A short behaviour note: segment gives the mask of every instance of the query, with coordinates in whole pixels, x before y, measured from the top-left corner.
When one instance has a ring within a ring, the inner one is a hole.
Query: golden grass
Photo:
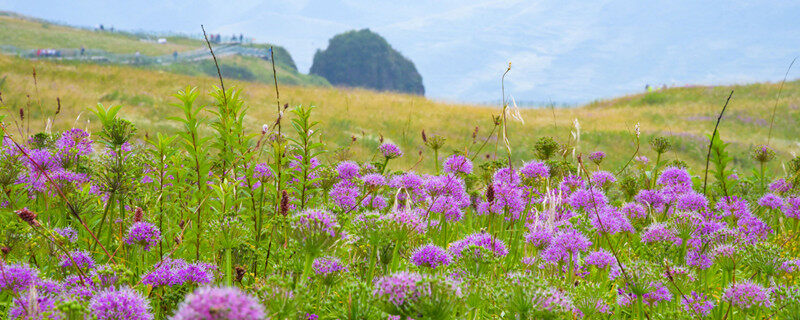
[[[631,130],[637,122],[641,123],[643,155],[654,157],[646,142],[651,135],[671,135],[674,149],[669,156],[689,162],[695,168],[701,168],[704,163],[708,134],[712,131],[717,114],[731,88],[736,92],[720,129],[723,140],[731,143],[730,150],[737,168],[751,167],[746,151],[754,144],[766,143],[770,116],[779,84],[755,84],[746,86],[718,87],[674,88],[646,95],[634,95],[592,103],[580,108],[522,110],[525,123],[510,122],[509,131],[515,161],[532,159],[532,144],[541,136],[553,136],[562,141],[568,140],[574,119],[580,120],[581,132],[580,152],[605,151],[612,166],[618,166],[627,161],[634,149]],[[196,86],[206,93],[218,83],[216,78],[204,76],[188,76],[116,66],[84,65],[68,65],[0,56],[0,79],[7,78],[0,88],[8,116],[6,122],[16,117],[17,110],[29,104],[39,129],[43,127],[41,119],[53,114],[56,98],[61,97],[63,109],[55,124],[56,129],[71,126],[80,114],[80,127],[90,118],[86,110],[97,103],[125,105],[122,114],[136,124],[142,133],[172,132],[178,127],[166,117],[177,115],[177,109],[169,105],[175,92],[188,85]],[[351,147],[358,159],[369,158],[374,152],[380,136],[401,146],[406,154],[395,166],[408,169],[419,159],[418,152],[423,150],[420,133],[424,128],[428,134],[440,134],[448,139],[442,154],[471,147],[474,127],[479,126],[478,140],[482,141],[492,128],[491,117],[499,113],[499,108],[437,102],[417,96],[369,91],[357,89],[281,86],[281,103],[317,105],[314,118],[320,122],[326,142],[331,149],[349,145],[353,135],[359,140]],[[787,83],[778,105],[772,143],[783,162],[799,150],[800,81]],[[226,86],[240,88],[250,108],[246,122],[253,132],[259,131],[262,124],[274,122],[276,105],[274,87],[265,84],[226,81]],[[433,167],[430,154],[426,151],[421,169]],[[35,66],[38,76],[38,95],[30,73]],[[481,155],[494,151],[494,139]],[[205,93],[200,102],[210,103],[210,97]],[[776,160],[772,169],[777,171],[780,165]],[[38,100],[43,111],[39,112]]]

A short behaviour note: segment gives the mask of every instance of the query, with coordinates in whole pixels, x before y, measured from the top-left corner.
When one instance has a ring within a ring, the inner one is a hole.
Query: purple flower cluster
[[[54,228],[54,231],[62,237],[66,239],[71,243],[75,243],[78,239],[78,235],[77,231],[70,226],[66,226],[68,227],[60,228]]]
[[[134,245],[134,244],[143,246],[144,250],[149,251],[150,248],[158,243],[161,239],[161,234],[159,229],[153,224],[144,221],[134,222],[129,229],[125,242],[129,245]]]
[[[334,215],[327,211],[323,210],[305,210],[295,216],[294,226],[302,233],[308,235],[326,235],[330,237],[335,237],[339,231],[339,225]]]
[[[356,163],[352,161],[343,161],[338,164],[336,168],[337,173],[339,179],[344,180],[351,180],[359,177],[360,166]]]
[[[536,161],[532,161],[524,164],[520,169],[520,175],[525,179],[530,181],[534,181],[540,179],[548,179],[550,176],[549,167],[545,163]]]
[[[347,268],[341,264],[341,262],[338,258],[330,257],[321,257],[315,259],[312,264],[313,269],[317,275],[326,276],[338,273],[343,271],[347,271]]]
[[[484,250],[496,257],[502,257],[508,254],[508,251],[503,241],[495,238],[489,234],[484,232],[477,232],[479,233],[474,233],[450,244],[449,251],[458,259],[459,259],[466,255],[471,253],[464,251],[471,248],[475,249],[473,253],[477,256],[481,255],[481,250]]]
[[[401,306],[407,304],[416,302],[420,298],[430,294],[430,287],[423,283],[423,276],[417,273],[414,273],[402,271],[379,278],[375,283],[374,295],[396,306]]]
[[[690,295],[685,295],[681,300],[684,310],[694,315],[698,315],[704,317],[709,315],[711,311],[715,306],[714,302],[707,298],[705,294],[699,293],[692,291]]]
[[[737,307],[743,309],[747,309],[758,306],[770,308],[773,304],[771,299],[769,290],[759,285],[748,280],[745,280],[728,287],[723,293],[722,298]]]
[[[90,253],[86,251],[82,250],[74,250],[69,253],[69,255],[61,255],[60,266],[63,268],[76,267],[82,269],[90,269],[94,267],[95,263]]]
[[[607,155],[603,152],[601,151],[597,151],[589,154],[588,158],[593,162],[598,165],[601,163],[606,156]]]
[[[443,171],[447,173],[452,173],[454,174],[459,173],[464,174],[468,174],[472,173],[473,165],[471,161],[466,157],[462,155],[453,155],[445,159],[443,166]]]
[[[173,320],[261,320],[265,318],[266,314],[264,308],[255,297],[243,292],[238,288],[234,287],[203,287],[196,290],[185,298],[174,315]]]
[[[381,153],[385,158],[390,159],[398,158],[402,156],[403,154],[399,147],[391,143],[384,143],[378,148]]]
[[[207,284],[213,282],[214,278],[214,274],[216,267],[210,264],[199,262],[190,264],[182,259],[173,259],[166,257],[163,260],[155,265],[152,271],[142,275],[141,282],[146,285],[150,285],[154,287],[165,286],[176,286],[189,283],[196,284]]]
[[[125,288],[118,290],[105,290],[98,293],[93,297],[89,303],[89,308],[93,316],[100,320],[149,320],[153,319],[153,315],[150,311],[150,307],[146,298],[139,293],[129,288]]]
[[[451,264],[451,258],[449,253],[444,249],[438,246],[432,244],[428,244],[419,247],[412,252],[410,259],[412,263],[420,267],[435,269],[440,266],[445,266]]]
[[[0,292],[8,290],[13,292],[20,293],[23,291],[36,284],[38,280],[38,270],[27,265],[17,264],[10,265],[0,262],[0,288]]]

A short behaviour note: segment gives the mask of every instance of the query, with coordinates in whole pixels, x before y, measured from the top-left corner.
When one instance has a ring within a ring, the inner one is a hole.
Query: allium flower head
[[[74,250],[69,253],[69,255],[62,255],[60,265],[62,268],[75,267],[83,269],[90,269],[94,267],[95,263],[90,253],[86,251],[82,250]]]
[[[296,215],[294,225],[302,232],[310,234],[326,234],[332,237],[336,236],[339,226],[335,216],[329,212],[324,210],[306,210]]]
[[[347,268],[341,264],[341,262],[338,258],[330,257],[321,257],[315,259],[312,265],[313,269],[317,275],[326,276],[334,274],[343,271],[347,271]]]
[[[672,301],[672,295],[670,291],[661,283],[657,282],[650,282],[650,291],[642,295],[642,300],[646,305],[654,307],[658,305],[658,302],[665,301]]]
[[[379,187],[385,185],[386,185],[386,179],[383,175],[376,173],[370,173],[372,174],[367,174],[362,177],[362,181],[363,180],[365,185],[372,188]]]
[[[10,265],[0,262],[0,282],[0,292],[8,290],[18,293],[26,290],[37,283],[38,279],[38,270],[27,265],[17,264]]]
[[[772,193],[767,193],[758,200],[758,204],[764,207],[766,207],[772,209],[781,209],[783,206],[783,199],[782,199],[778,196]]]
[[[600,165],[603,160],[606,156],[606,155],[604,152],[600,151],[595,151],[597,152],[592,152],[588,157],[591,161],[598,165]]]
[[[432,244],[428,244],[419,247],[412,252],[410,260],[417,266],[434,269],[443,265],[445,266],[450,264],[451,260],[450,254],[444,249],[438,246]]]
[[[708,201],[705,196],[699,193],[693,192],[688,192],[678,196],[675,208],[682,211],[690,211],[695,212],[704,211],[707,207]]]
[[[78,235],[77,231],[70,226],[66,226],[68,227],[60,228],[54,228],[54,231],[61,236],[68,240],[69,242],[74,243],[78,240]]]
[[[149,304],[146,298],[139,293],[129,288],[124,288],[119,290],[115,290],[111,289],[102,291],[95,295],[89,303],[89,308],[93,316],[100,320],[149,320],[153,319]]]
[[[750,153],[751,158],[761,163],[765,163],[770,161],[775,158],[775,152],[770,146],[766,145],[757,145],[753,147]]]
[[[699,293],[692,291],[690,295],[686,295],[681,299],[681,303],[685,311],[690,313],[690,314],[703,316],[704,317],[709,315],[711,311],[715,306],[715,302],[707,298],[705,294]]]
[[[358,177],[359,175],[360,166],[356,163],[352,161],[345,161],[338,164],[336,169],[339,179],[345,180],[349,180]]]
[[[602,269],[612,265],[616,263],[614,256],[608,251],[604,249],[600,249],[599,251],[593,251],[588,253],[584,259],[585,263],[588,265],[592,265],[598,268]]]
[[[196,290],[183,301],[172,319],[175,320],[261,320],[265,318],[265,312],[264,308],[255,297],[251,296],[235,287],[204,287]]]
[[[402,271],[386,276],[379,278],[375,283],[375,288],[373,292],[375,296],[386,300],[390,303],[396,306],[401,306],[408,303],[415,303],[419,298],[430,294],[430,289],[422,282],[423,278],[421,274]]]
[[[529,180],[546,179],[550,177],[550,173],[549,168],[545,163],[536,161],[532,161],[524,164],[520,169],[520,173],[524,179]]]
[[[497,257],[502,257],[508,254],[508,251],[503,241],[495,238],[489,234],[484,232],[476,232],[450,244],[449,250],[457,259],[462,257],[464,255],[469,253],[464,251],[471,247],[477,247],[485,250]],[[480,252],[475,252],[476,254],[480,254]]]
[[[615,177],[611,172],[605,171],[594,171],[591,176],[591,181],[593,185],[599,188],[603,188],[617,181]]]
[[[142,221],[133,223],[130,227],[125,242],[129,245],[134,245],[134,244],[143,246],[144,250],[148,251],[152,246],[157,244],[161,239],[161,234],[159,229],[154,224]]]
[[[658,209],[667,201],[660,192],[656,190],[643,189],[639,191],[639,193],[635,196],[635,200],[643,205],[647,206],[651,208]]]
[[[785,179],[781,178],[774,181],[769,185],[769,190],[775,193],[782,194],[787,192],[790,191],[793,187],[792,183],[785,180]]]
[[[253,178],[261,181],[265,181],[269,179],[273,176],[271,168],[270,169],[269,164],[265,163],[258,163],[254,168],[253,174]]]
[[[769,290],[759,285],[748,280],[744,280],[728,287],[724,292],[722,298],[737,307],[743,309],[748,309],[752,307],[759,306],[769,308],[773,304],[771,299]]]
[[[384,157],[388,159],[392,159],[401,157],[403,154],[399,147],[391,143],[385,143],[380,146],[379,145],[379,150]]]
[[[676,244],[680,243],[680,239],[677,236],[677,232],[664,223],[653,223],[647,227],[644,231],[641,236],[641,241],[644,243],[666,243],[670,244],[674,243]]]
[[[800,197],[787,197],[785,200],[785,204],[783,210],[784,215],[788,218],[800,219]]]
[[[661,174],[657,179],[657,183],[662,186],[666,189],[672,192],[677,193],[684,193],[690,191],[692,187],[691,177],[687,171],[681,168],[677,167],[667,167]]]
[[[457,173],[470,174],[473,169],[473,165],[471,161],[466,157],[462,155],[453,155],[444,160],[443,171],[447,173]]]
[[[154,287],[165,286],[173,286],[187,284],[207,284],[213,282],[214,276],[215,266],[210,264],[199,262],[190,264],[182,259],[173,259],[166,257],[160,262],[156,263],[153,270],[141,276],[141,282],[146,285],[150,285]]]

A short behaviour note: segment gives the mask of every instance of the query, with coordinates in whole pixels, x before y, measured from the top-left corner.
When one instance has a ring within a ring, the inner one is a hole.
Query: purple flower
[[[387,207],[387,203],[386,198],[380,195],[367,195],[362,201],[361,205],[369,209],[378,210],[382,210]]]
[[[315,259],[312,265],[313,269],[317,275],[324,276],[330,275],[344,271],[347,271],[347,268],[341,264],[341,262],[338,258],[330,257],[321,257]]]
[[[260,304],[256,298],[243,292],[239,289],[235,287],[204,287],[196,290],[185,299],[178,308],[173,320],[260,320],[265,318],[265,312],[264,307]]]
[[[402,271],[390,275],[379,278],[375,283],[375,288],[373,292],[375,296],[385,300],[398,307],[410,303],[416,302],[419,298],[430,294],[430,288],[426,286],[422,282],[423,278],[420,274]]]
[[[607,171],[594,171],[591,176],[591,180],[592,184],[596,187],[601,188],[605,187],[617,181],[613,174]]]
[[[501,168],[497,170],[494,174],[493,179],[493,183],[496,185],[500,184],[517,185],[520,183],[520,178],[517,172],[511,168],[505,167],[506,168]]]
[[[31,286],[35,285],[38,280],[38,270],[27,265],[19,264],[8,265],[3,262],[0,262],[0,286],[0,291],[5,291],[7,290],[19,293],[27,289]]]
[[[336,205],[342,210],[350,210],[354,208],[357,204],[358,199],[359,195],[359,189],[352,182],[344,180],[336,183],[333,187],[329,194],[333,200]]]
[[[683,194],[682,194],[677,197],[676,208],[677,210],[698,212],[707,209],[708,200],[701,194],[694,192],[688,192]]]
[[[774,181],[774,182],[770,183],[769,187],[770,191],[781,194],[790,191],[793,187],[793,186],[791,182],[787,182],[786,180],[781,178]]]
[[[690,295],[686,295],[681,299],[681,303],[685,311],[693,314],[694,315],[699,315],[704,317],[709,315],[711,311],[715,306],[715,303],[711,300],[707,298],[705,294],[699,293],[692,291]]]
[[[253,178],[257,180],[264,181],[268,180],[268,179],[272,178],[273,174],[271,169],[267,163],[259,163],[254,167],[253,174]]]
[[[652,190],[644,189],[639,191],[639,193],[635,196],[635,200],[643,205],[647,206],[654,209],[660,209],[662,205],[666,203],[664,196],[657,190]]]
[[[23,294],[18,298],[13,298],[13,306],[9,307],[8,315],[10,319],[43,320],[46,313],[48,315],[47,319],[51,319],[58,320],[67,318],[56,308],[56,303],[58,298],[53,295],[42,295],[36,296],[35,304],[30,303],[33,297],[28,294]]]
[[[623,213],[612,206],[606,206],[588,213],[590,222],[595,229],[596,230],[601,233],[616,234],[625,231],[632,233],[636,232],[635,231],[629,220]]]
[[[188,263],[182,259],[173,259],[166,257],[154,266],[153,270],[143,275],[141,282],[146,285],[150,285],[154,287],[165,286],[170,286],[181,285],[186,283],[203,284],[207,284],[213,282],[214,278],[214,272],[217,268],[210,264],[199,262],[192,264]]]
[[[598,209],[603,207],[609,202],[605,195],[601,190],[593,189],[580,189],[571,194],[567,202],[576,209],[583,209],[587,211],[587,212],[592,211],[596,208]]]
[[[381,153],[384,157],[388,159],[392,159],[402,157],[403,153],[399,148],[399,147],[391,143],[384,143],[378,148]]]
[[[327,211],[323,210],[305,210],[305,211],[298,213],[295,217],[294,227],[298,229],[298,231],[308,236],[315,235],[326,235],[334,238],[339,230],[339,225],[334,215]]]
[[[386,185],[387,182],[385,177],[383,175],[376,173],[370,173],[372,174],[367,174],[362,177],[362,179],[367,187],[371,187],[374,188]]]
[[[453,155],[444,160],[443,171],[447,173],[457,173],[470,174],[473,169],[473,164],[469,159],[462,155]]]
[[[772,209],[781,209],[783,206],[783,199],[782,199],[778,196],[772,193],[767,193],[758,200],[758,204],[764,207],[766,207]]]
[[[345,161],[338,164],[336,169],[339,179],[345,180],[349,180],[358,177],[359,175],[360,166],[356,163],[352,161]]]
[[[541,254],[544,259],[551,262],[567,262],[571,255],[575,260],[577,253],[585,251],[591,246],[591,241],[577,230],[570,228],[568,228],[556,234],[548,247]]]
[[[129,245],[142,245],[145,251],[149,251],[150,247],[157,244],[161,239],[161,234],[159,229],[154,224],[142,221],[136,222],[129,228],[125,242]]]
[[[647,210],[641,204],[635,203],[627,203],[619,210],[622,212],[630,219],[643,219],[647,218]]]
[[[411,260],[416,266],[434,269],[440,266],[445,266],[450,264],[451,258],[445,249],[432,244],[424,245],[415,249],[411,255]]]
[[[545,179],[550,178],[549,167],[544,163],[536,161],[532,161],[524,164],[519,170],[524,179],[530,180]]]
[[[783,209],[784,215],[788,218],[800,219],[800,197],[787,197],[785,200],[785,205]]]
[[[593,251],[588,253],[584,259],[584,260],[587,265],[592,265],[598,268],[602,269],[615,264],[615,259],[613,255],[608,251],[604,249],[600,249],[599,251]]]
[[[485,250],[497,257],[502,257],[508,254],[508,251],[503,240],[496,239],[489,234],[484,232],[479,232],[466,236],[466,237],[452,243],[449,248],[450,251],[457,259],[462,258],[462,254],[470,254],[463,251],[471,247],[475,247],[475,256],[480,255],[480,249]]]
[[[655,243],[680,244],[681,242],[680,238],[677,237],[677,232],[669,227],[663,223],[653,223],[646,228],[641,236],[641,241],[644,243]]]
[[[748,309],[756,306],[760,306],[768,308],[772,306],[772,303],[769,290],[759,285],[748,280],[743,280],[743,281],[730,285],[724,292],[722,298],[737,307],[743,309]]]
[[[89,133],[81,129],[74,128],[62,133],[60,137],[55,141],[54,146],[59,156],[63,161],[67,161],[71,158],[79,155],[84,156],[88,156],[92,151],[92,140],[89,139]]]
[[[395,210],[380,216],[379,220],[387,223],[387,227],[394,231],[398,231],[403,233],[412,231],[422,235],[426,230],[426,223],[421,218],[417,212],[415,211]]]
[[[66,239],[71,243],[75,243],[78,239],[78,235],[77,231],[70,226],[66,226],[68,227],[60,228],[55,228],[54,231],[58,234]]]
[[[668,289],[662,283],[656,282],[650,282],[650,291],[642,295],[643,302],[647,305],[653,307],[657,306],[658,302],[665,301],[672,301],[672,295]]]
[[[89,303],[89,308],[93,316],[97,317],[98,320],[149,320],[153,319],[147,299],[139,293],[129,288],[125,288],[118,290],[105,290],[100,292],[93,297]]]
[[[535,221],[526,225],[528,231],[525,235],[526,242],[531,244],[539,249],[546,248],[550,243],[554,235],[555,231],[553,227],[549,226],[544,222],[539,221]]]
[[[593,162],[598,165],[600,165],[600,164],[606,156],[607,155],[603,152],[601,151],[597,151],[589,154],[588,158]]]
[[[667,167],[658,178],[657,181],[658,184],[664,186],[665,189],[677,194],[686,192],[691,191],[692,186],[691,177],[686,170],[676,167]]]
[[[87,251],[81,250],[74,250],[69,253],[69,255],[62,255],[60,265],[62,268],[66,268],[74,266],[78,268],[84,269],[85,268],[90,269],[94,267],[95,263],[91,255]]]

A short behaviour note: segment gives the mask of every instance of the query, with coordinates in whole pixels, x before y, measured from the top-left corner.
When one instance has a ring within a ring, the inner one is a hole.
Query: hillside
[[[414,63],[397,51],[381,36],[367,29],[349,31],[335,36],[329,40],[328,47],[324,50],[317,50],[309,73],[322,76],[334,85],[374,89],[380,91],[388,91],[424,95],[425,91],[421,75],[417,71]]]
[[[206,44],[203,40],[180,36],[164,37],[168,43],[160,44],[155,41],[160,37],[154,35],[90,30],[61,25],[38,19],[0,11],[0,52],[31,58],[51,59],[64,63],[93,63],[128,64],[153,70],[161,70],[189,75],[216,75],[216,69],[212,65]],[[313,86],[329,86],[328,82],[322,77],[300,73],[288,51],[282,47],[270,44],[215,44],[224,74],[231,78],[273,84],[271,63],[263,59],[267,54],[267,47],[274,46],[274,54],[279,78],[286,84]],[[52,58],[37,57],[33,51],[40,49],[54,49],[63,52],[62,57]],[[82,46],[87,51],[84,56],[78,55]],[[178,53],[177,57],[172,57],[173,53]]]
[[[737,168],[749,168],[752,163],[748,156],[749,147],[766,142],[770,116],[779,85],[765,83],[730,87],[708,87],[674,88],[652,93],[627,96],[612,100],[595,102],[580,108],[521,110],[525,123],[511,122],[508,129],[515,161],[533,158],[531,147],[540,136],[553,136],[563,142],[567,141],[576,118],[581,125],[579,152],[605,151],[612,165],[623,165],[635,149],[631,130],[638,121],[641,125],[642,154],[652,158],[654,154],[646,143],[650,137],[657,135],[669,136],[674,146],[671,156],[701,168],[704,163],[708,135],[713,129],[717,114],[731,89],[736,91],[720,128],[722,140],[731,143],[730,150]],[[188,85],[202,89],[201,103],[209,103],[208,89],[217,84],[217,79],[209,76],[188,76],[121,66],[59,64],[46,61],[33,61],[0,55],[0,84],[7,123],[12,124],[20,108],[27,109],[32,118],[32,132],[44,129],[45,119],[53,116],[57,96],[62,102],[62,111],[55,121],[55,129],[96,122],[86,110],[97,103],[124,105],[122,113],[139,126],[141,134],[175,130],[178,124],[163,119],[176,114],[177,109],[168,104],[175,101],[172,94]],[[424,129],[429,136],[436,134],[447,137],[446,152],[474,148],[472,133],[478,125],[477,142],[482,143],[493,127],[491,117],[499,113],[497,108],[442,103],[411,95],[383,93],[357,89],[287,86],[281,85],[281,103],[316,105],[315,118],[320,121],[325,138],[336,147],[350,145],[352,136],[358,138],[352,149],[361,157],[371,154],[378,145],[380,136],[399,144],[407,153],[400,162],[409,168],[420,159],[416,154],[423,149],[419,133]],[[781,160],[786,160],[800,149],[797,138],[800,134],[800,80],[786,83],[778,106],[771,145],[777,149]],[[275,118],[275,88],[264,84],[228,80],[225,85],[241,89],[250,108],[247,124],[255,132]],[[492,138],[481,156],[494,149],[495,142]],[[31,73],[36,68],[38,87],[34,83]],[[780,163],[774,160],[772,170],[780,170]],[[421,166],[430,167],[433,163],[426,159]]]

